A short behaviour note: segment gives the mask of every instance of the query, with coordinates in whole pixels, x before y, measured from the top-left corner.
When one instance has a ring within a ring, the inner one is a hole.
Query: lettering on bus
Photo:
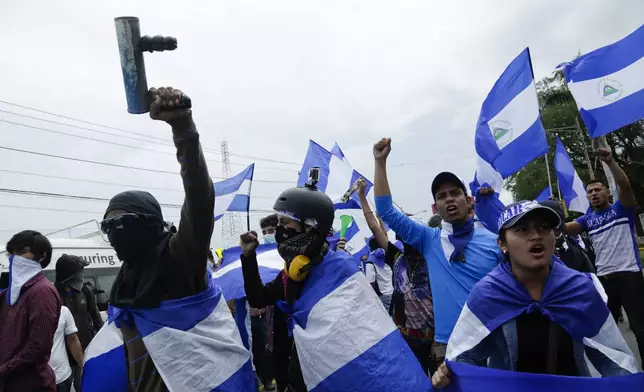
[[[94,255],[76,255],[81,258],[87,262],[91,265],[107,265],[112,266],[116,265],[117,261],[114,255],[100,255],[97,253]]]

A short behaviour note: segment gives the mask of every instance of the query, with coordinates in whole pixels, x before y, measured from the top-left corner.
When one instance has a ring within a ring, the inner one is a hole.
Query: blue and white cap
[[[543,205],[536,201],[530,201],[524,200],[506,206],[498,221],[498,226],[499,232],[503,229],[509,228],[513,226],[527,214],[532,211],[540,210],[553,228],[559,227],[562,223],[561,218],[557,212],[548,206]]]

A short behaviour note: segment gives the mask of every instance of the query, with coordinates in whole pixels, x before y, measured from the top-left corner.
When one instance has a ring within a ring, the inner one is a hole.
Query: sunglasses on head
[[[112,218],[104,219],[100,224],[102,232],[107,235],[114,230],[122,229],[126,227],[149,218],[150,216],[144,214],[130,213],[126,213]]]

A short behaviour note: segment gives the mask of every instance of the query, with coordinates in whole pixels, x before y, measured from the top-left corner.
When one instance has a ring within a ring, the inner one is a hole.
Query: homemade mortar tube
[[[115,23],[120,60],[124,83],[128,112],[132,114],[141,114],[149,112],[148,87],[143,52],[170,51],[177,48],[177,40],[173,37],[165,37],[158,35],[154,37],[147,36],[141,37],[139,21],[138,17],[116,17]],[[178,108],[191,108],[191,102],[187,98],[182,100]]]

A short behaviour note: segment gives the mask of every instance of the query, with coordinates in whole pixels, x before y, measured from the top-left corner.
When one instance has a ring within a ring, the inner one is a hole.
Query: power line
[[[0,145],[0,149],[34,155],[65,160],[111,167],[150,172],[177,175],[178,173],[174,171],[160,170],[158,169],[144,168],[110,163],[85,159],[77,158],[33,151],[8,147]],[[291,184],[292,182],[288,181],[266,180],[253,180],[254,182],[263,183],[268,183]],[[223,177],[211,176],[215,179],[227,179]]]
[[[73,213],[96,214],[104,214],[105,211],[96,211],[78,210],[60,209],[40,207],[30,206],[10,205],[4,204],[0,204],[0,208],[14,208],[19,209],[42,210],[47,211],[66,212]]]
[[[51,175],[47,175],[27,172],[11,170],[7,169],[0,169],[0,172],[5,172],[13,174],[32,176],[44,178],[58,179],[65,180],[81,182],[92,183],[106,185],[110,185],[129,188],[134,189],[138,189],[155,190],[177,192],[182,193],[186,192],[182,189],[178,189],[158,187],[150,187],[138,185],[102,181],[59,176]],[[255,196],[251,195],[251,198],[263,199],[267,199],[274,200],[276,197]]]
[[[161,154],[173,156],[176,154],[175,153],[136,146],[94,138],[86,136],[40,127],[4,119],[0,119],[0,122],[29,128],[55,134],[91,141],[123,147],[145,151]],[[105,132],[97,131],[85,128],[48,120],[42,119],[36,117],[28,116],[0,109],[0,112],[3,112],[34,119],[52,123],[86,130],[119,137],[126,137],[124,136]],[[259,168],[270,170],[297,172],[299,171],[292,169],[257,166]],[[222,160],[204,159],[208,162],[222,163]],[[169,147],[174,147],[174,144],[170,143],[166,144],[158,143],[157,144]],[[246,166],[246,164],[230,162],[231,165]],[[145,140],[133,138],[134,140],[147,142]],[[266,159],[260,158],[258,158],[264,160]]]
[[[39,109],[6,101],[0,99],[0,103],[49,115],[94,126],[118,131],[160,141],[164,143],[169,143],[165,139],[132,131],[80,119],[55,113],[46,111]],[[230,155],[236,157],[277,163],[293,165],[299,166],[299,163],[265,158],[230,152]],[[207,151],[216,154],[221,154],[219,151],[202,147],[204,151]],[[69,124],[61,124],[65,126]],[[88,128],[80,128],[84,130]],[[119,136],[117,135],[111,134],[114,136]]]

